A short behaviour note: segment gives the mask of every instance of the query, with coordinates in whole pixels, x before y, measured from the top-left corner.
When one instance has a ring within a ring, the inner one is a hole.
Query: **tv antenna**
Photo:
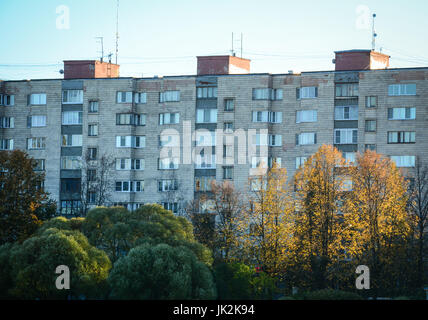
[[[372,22],[372,51],[375,51],[376,41],[377,33],[375,31],[375,21],[376,15],[375,13],[371,16],[373,17]]]
[[[101,46],[101,56],[100,61],[103,62],[104,53],[103,46],[103,37],[96,37],[96,39],[100,40]]]
[[[232,56],[236,56],[236,54],[234,48],[234,43],[236,42],[240,42],[240,55],[242,59],[243,47],[243,36],[242,32],[240,38],[236,39],[234,39],[234,34],[232,31],[232,41],[231,54]]]
[[[115,62],[117,65],[118,61],[118,49],[119,31],[118,27],[119,25],[119,0],[117,0],[117,4],[116,19],[116,57],[115,55],[116,62]]]

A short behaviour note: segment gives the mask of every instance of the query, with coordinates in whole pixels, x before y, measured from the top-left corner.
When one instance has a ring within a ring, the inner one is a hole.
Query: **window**
[[[13,150],[13,139],[1,139],[0,142],[0,150]]]
[[[122,158],[120,159],[116,159],[116,170],[144,170],[144,167],[145,163],[144,159],[136,159],[126,158]]]
[[[356,129],[335,129],[335,144],[354,144],[358,143],[358,130]]]
[[[415,132],[406,132],[402,131],[404,132],[388,132],[388,142],[389,144],[400,143],[404,144],[405,143],[415,143]]]
[[[353,187],[353,182],[351,178],[344,178],[340,187],[340,191],[342,191],[347,192],[352,191]]]
[[[216,155],[214,154],[197,154],[195,158],[195,169],[215,169],[216,167]]]
[[[234,107],[235,101],[234,99],[228,98],[229,99],[225,99],[224,111],[234,111]]]
[[[168,135],[163,134],[159,135],[159,147],[178,147],[179,145],[180,137],[178,134]]]
[[[229,158],[233,157],[234,151],[234,146],[232,145],[223,145],[223,158]]]
[[[88,169],[87,172],[87,181],[92,181],[90,182],[96,181],[96,177],[97,177],[96,173],[96,169]]]
[[[233,179],[233,167],[229,167],[231,166],[227,167],[223,167],[223,179]]]
[[[269,135],[269,146],[282,146],[282,135]]]
[[[88,156],[89,160],[96,160],[97,158],[97,148],[88,148]]]
[[[394,161],[397,167],[414,167],[415,165],[415,156],[410,156],[406,155],[404,156],[391,156],[391,160]]]
[[[147,102],[147,93],[145,92],[141,92],[139,93],[135,93],[134,98],[135,103],[140,104],[146,104]]]
[[[416,84],[393,84],[388,86],[388,95],[391,96],[410,95],[416,95]]]
[[[159,115],[159,125],[172,124],[178,124],[179,122],[179,113],[162,113],[160,114]]]
[[[0,128],[14,128],[14,117],[0,117]]]
[[[267,146],[268,144],[268,134],[256,134],[252,136],[252,141],[253,145],[260,146]]]
[[[199,87],[201,88],[197,88],[197,97],[198,99],[217,98],[217,87]]]
[[[271,89],[271,100],[282,100],[283,98],[283,90],[281,89]]]
[[[373,108],[377,107],[377,96],[366,96],[366,108]]]
[[[116,147],[121,148],[123,147],[128,148],[144,148],[145,146],[145,136],[116,136]]]
[[[89,124],[88,127],[88,136],[98,136],[98,124]]]
[[[99,110],[99,101],[90,101],[89,104],[88,112],[91,113],[97,113]]]
[[[376,150],[376,144],[365,144],[365,150],[377,151]]]
[[[252,116],[253,123],[254,122],[263,122],[278,123],[282,123],[282,112],[278,112],[260,111],[253,111]]]
[[[335,120],[358,120],[358,106],[336,106],[335,109]]]
[[[295,161],[296,165],[296,169],[298,169],[306,162],[307,158],[308,157],[302,156],[298,157],[296,157]]]
[[[268,166],[268,157],[252,157],[251,162],[251,168],[267,168]]]
[[[122,114],[116,114],[116,125],[131,125],[142,126],[146,125],[146,115],[144,114],[138,114],[124,113]]]
[[[195,177],[195,191],[198,192],[204,192],[211,191],[212,189],[212,183],[215,182],[215,176],[202,176],[198,177]]]
[[[283,90],[281,89],[261,88],[257,88],[253,89],[253,100],[282,100],[283,98]]]
[[[166,91],[160,93],[160,97],[159,102],[163,103],[164,102],[176,102],[180,101],[180,91]]]
[[[174,191],[178,190],[178,180],[176,179],[166,179],[158,181],[158,191],[161,192]]]
[[[144,180],[141,180],[137,181],[116,181],[115,186],[115,191],[118,192],[140,192],[144,191]]]
[[[365,120],[365,132],[376,132],[376,120]]]
[[[296,134],[296,145],[310,145],[315,144],[317,143],[316,138],[317,138],[316,133],[299,133],[301,134]]]
[[[317,120],[317,110],[301,110],[296,112],[296,123],[309,122],[316,122]]]
[[[78,213],[81,211],[81,205],[82,207],[81,201],[75,200],[62,200],[61,203],[61,214],[66,215],[68,215]]]
[[[82,111],[66,111],[62,113],[62,124],[65,125],[81,125],[82,123]]]
[[[196,119],[196,123],[217,123],[217,109],[197,109]]]
[[[165,210],[169,210],[176,214],[177,212],[178,214],[178,211],[179,207],[177,202],[162,202],[161,204],[164,208]]]
[[[354,163],[356,158],[356,153],[354,152],[344,152],[342,153],[343,157],[347,163]]]
[[[83,102],[83,90],[63,90],[63,99],[62,103],[65,104],[82,104]]]
[[[34,116],[29,116],[27,119],[27,126],[28,128],[35,127],[45,127],[46,125],[46,115],[36,115]]]
[[[358,90],[358,83],[348,83],[346,84],[336,84],[336,97],[355,97],[359,95]]]
[[[96,201],[97,193],[93,191],[88,191],[88,203],[92,204],[96,203]]]
[[[117,103],[132,103],[133,94],[132,91],[127,91],[129,92],[117,92]]]
[[[34,165],[35,163],[34,170],[35,171],[44,171],[45,169],[45,159],[34,159]]]
[[[296,91],[296,96],[298,100],[301,99],[316,98],[318,95],[318,88],[316,87],[304,87],[300,88],[297,88]]]
[[[415,119],[416,115],[416,108],[414,107],[402,107],[398,108],[388,108],[388,120],[411,120]]]
[[[39,150],[47,148],[46,147],[46,138],[44,137],[39,137],[35,138],[30,138],[27,140],[27,144],[28,150],[34,150],[39,149]]]
[[[0,104],[6,106],[13,106],[14,104],[14,100],[15,96],[13,95],[1,95],[2,99],[1,103]]]
[[[273,165],[276,164],[278,168],[281,168],[281,158],[279,157],[269,157],[268,160],[268,164],[269,168],[273,168]]]
[[[81,165],[82,161],[80,156],[64,156],[62,157],[61,158],[61,169],[68,170],[74,170],[81,169]]]
[[[227,132],[233,132],[234,128],[234,126],[233,122],[225,122],[224,125],[224,131]]]
[[[82,135],[62,135],[62,142],[61,146],[64,147],[81,147],[82,145]]]
[[[46,94],[44,93],[41,93],[37,94],[30,94],[28,97],[28,105],[45,105],[46,103]]]
[[[216,144],[216,134],[214,131],[198,130],[197,129],[195,136],[195,142],[196,146],[215,146]]]
[[[161,158],[163,159],[158,159],[158,169],[161,170],[173,170],[178,169],[179,159],[180,158]]]
[[[64,193],[79,193],[81,189],[81,180],[79,179],[72,178],[68,178],[66,179],[61,179],[61,192]]]

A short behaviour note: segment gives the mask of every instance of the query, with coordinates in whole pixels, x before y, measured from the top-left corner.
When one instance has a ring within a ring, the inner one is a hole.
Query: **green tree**
[[[155,246],[151,246],[146,244],[131,249],[127,256],[120,258],[114,265],[108,279],[111,289],[110,297],[114,299],[148,299],[152,300],[159,299],[214,299],[216,295],[215,292],[215,285],[210,271],[207,266],[199,261],[191,250],[185,247],[172,247],[166,244],[160,244]]]
[[[218,299],[223,300],[247,300],[252,298],[253,294],[253,290],[251,281],[254,276],[254,271],[247,265],[240,263],[220,263],[214,266],[214,273],[217,289]]]

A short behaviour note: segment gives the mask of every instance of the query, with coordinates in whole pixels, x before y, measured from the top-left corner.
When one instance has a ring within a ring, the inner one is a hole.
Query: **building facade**
[[[426,164],[428,153],[428,68],[388,69],[389,56],[364,50],[336,52],[336,70],[321,72],[304,72],[297,74],[253,74],[249,72],[249,60],[232,57],[201,57],[198,62],[198,75],[144,78],[104,77],[91,76],[79,77],[80,73],[71,67],[76,64],[68,62],[64,79],[9,81],[0,82],[0,150],[22,149],[37,161],[37,169],[45,172],[45,188],[57,202],[61,213],[65,215],[79,211],[82,205],[82,186],[91,181],[100,169],[100,162],[104,157],[111,160],[108,176],[108,205],[123,205],[132,210],[146,203],[159,203],[178,214],[184,208],[185,204],[210,192],[210,181],[230,180],[244,194],[251,191],[252,186],[248,182],[250,176],[260,173],[260,168],[267,168],[275,161],[292,176],[298,167],[323,144],[334,144],[350,162],[355,158],[356,153],[371,149],[389,156],[404,170],[413,170],[417,156]],[[85,188],[85,200],[90,206],[96,204],[97,188]],[[210,211],[208,202],[201,204],[201,211]]]

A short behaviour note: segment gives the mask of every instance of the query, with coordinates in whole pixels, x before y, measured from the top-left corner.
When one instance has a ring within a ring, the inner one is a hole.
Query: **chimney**
[[[235,56],[197,56],[197,75],[215,75],[238,74],[246,74],[250,73],[250,61],[252,60],[237,57]]]
[[[365,70],[385,69],[389,67],[389,60],[390,56],[375,51],[369,50],[349,50],[345,51],[335,51],[335,59],[332,60],[335,65],[335,70],[338,71]]]
[[[115,78],[119,77],[119,65],[95,60],[65,60],[64,63],[64,79],[74,79],[111,78]]]

